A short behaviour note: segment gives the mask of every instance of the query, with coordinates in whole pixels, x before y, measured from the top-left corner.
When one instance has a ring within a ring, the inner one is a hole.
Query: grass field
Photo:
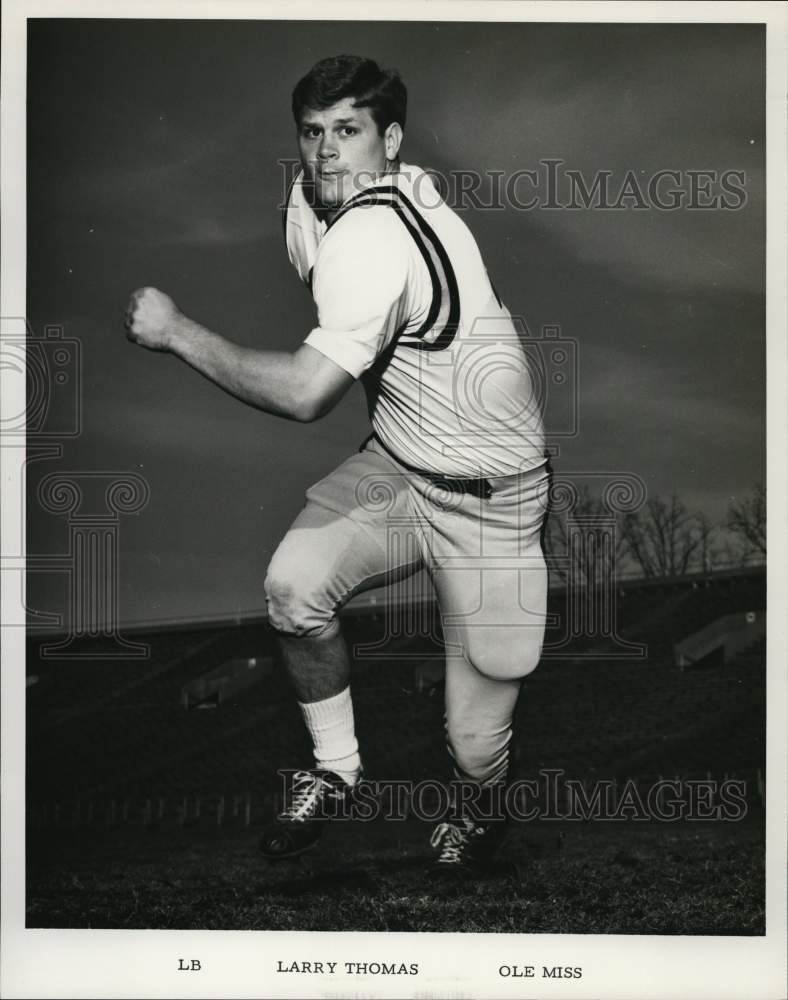
[[[306,859],[270,866],[257,855],[255,829],[122,829],[111,832],[49,832],[32,836],[28,848],[28,927],[262,930],[403,931],[736,935],[764,934],[764,851],[762,814],[737,822],[632,823],[547,821],[513,825],[495,873],[476,883],[447,884],[429,877],[429,827],[415,821],[335,824]]]
[[[764,605],[762,573],[618,594],[625,635],[649,647],[648,662],[577,656],[548,660],[525,681],[514,745],[518,777],[535,780],[548,770],[583,783],[583,789],[611,780],[619,792],[633,781],[641,796],[661,780],[741,782],[749,812],[736,822],[552,821],[513,823],[496,872],[473,884],[442,885],[430,876],[429,825],[416,822],[335,823],[305,860],[269,866],[258,853],[259,825],[269,818],[280,763],[310,766],[308,739],[286,678],[274,668],[196,711],[184,695],[197,680],[217,677],[237,659],[270,654],[271,635],[260,625],[152,635],[150,662],[46,661],[31,643],[27,725],[28,854],[26,860],[28,927],[64,928],[496,932],[697,935],[760,935],[764,933],[764,821],[765,643],[761,639],[730,662],[687,671],[675,667],[672,642],[724,614]],[[368,773],[377,780],[433,781],[447,771],[440,672],[418,672],[442,657],[432,633],[385,641],[385,656],[363,658],[378,641],[381,622],[370,616],[348,623],[357,662],[353,678],[357,731]]]

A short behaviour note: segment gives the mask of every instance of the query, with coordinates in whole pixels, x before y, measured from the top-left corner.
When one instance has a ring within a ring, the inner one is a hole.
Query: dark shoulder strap
[[[432,301],[425,321],[415,333],[399,338],[402,345],[424,350],[442,350],[449,346],[455,337],[460,322],[460,296],[455,273],[448,254],[441,240],[410,200],[394,185],[371,188],[361,192],[346,202],[331,222],[329,228],[333,227],[350,211],[379,206],[388,207],[394,211],[415,243],[426,265],[432,283]],[[429,340],[424,338],[433,333]]]

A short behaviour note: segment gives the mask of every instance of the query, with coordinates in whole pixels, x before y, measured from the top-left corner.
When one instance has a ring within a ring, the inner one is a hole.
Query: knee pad
[[[308,575],[300,576],[297,566],[283,566],[275,556],[268,568],[264,586],[269,623],[273,629],[284,634],[297,636],[318,637],[332,628],[336,620],[335,610],[332,606],[325,588],[316,582],[310,582]]]
[[[520,630],[494,628],[478,630],[479,635],[474,635],[471,629],[464,650],[465,659],[482,675],[492,680],[511,680],[523,678],[532,672],[538,664],[541,656],[543,630],[534,628],[531,634],[523,637]]]

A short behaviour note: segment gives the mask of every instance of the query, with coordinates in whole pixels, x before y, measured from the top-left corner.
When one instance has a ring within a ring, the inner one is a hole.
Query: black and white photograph
[[[113,996],[406,997],[782,997],[785,987],[785,416],[785,4],[526,4],[224,4],[104,9],[9,3],[3,36],[3,869],[3,996]]]

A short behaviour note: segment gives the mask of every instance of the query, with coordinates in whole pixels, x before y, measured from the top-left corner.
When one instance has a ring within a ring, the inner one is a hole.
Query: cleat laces
[[[445,822],[438,825],[433,832],[430,843],[433,848],[440,849],[441,852],[437,863],[454,864],[461,864],[464,860],[463,856],[469,847],[474,836],[484,835],[485,827],[477,825],[465,818],[462,826],[452,823]]]
[[[342,792],[331,783],[320,775],[307,771],[299,771],[294,774],[292,784],[289,801],[285,807],[278,815],[279,821],[303,822],[314,817],[320,805],[327,799],[333,799],[340,802],[343,798]]]

